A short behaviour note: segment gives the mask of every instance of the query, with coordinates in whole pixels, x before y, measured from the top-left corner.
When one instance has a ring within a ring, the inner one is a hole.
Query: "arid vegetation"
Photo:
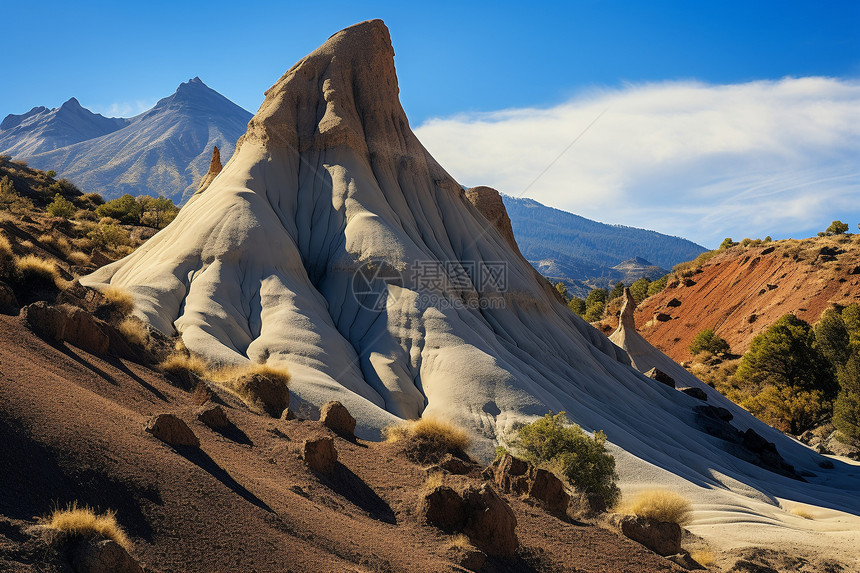
[[[126,533],[118,523],[116,517],[116,512],[109,510],[103,513],[99,513],[87,506],[80,506],[75,502],[62,509],[57,509],[41,520],[42,525],[55,530],[61,531],[74,536],[89,537],[98,537],[113,540],[127,550],[131,549],[131,543]]]

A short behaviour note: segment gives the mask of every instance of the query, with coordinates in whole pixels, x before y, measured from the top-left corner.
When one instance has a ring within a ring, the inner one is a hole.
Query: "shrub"
[[[118,225],[111,223],[100,224],[94,229],[88,233],[87,237],[98,247],[109,250],[115,250],[122,246],[129,246],[132,241],[129,233],[123,228]]]
[[[669,275],[667,274],[651,283],[648,287],[647,293],[647,297],[653,296],[663,291],[665,288],[668,282]]]
[[[849,227],[848,225],[838,220],[834,220],[824,233],[829,236],[834,235],[839,235],[843,234],[847,232]]]
[[[694,356],[702,352],[709,352],[712,354],[722,354],[727,353],[730,349],[729,344],[715,333],[712,329],[704,329],[695,336],[689,347],[690,352]]]
[[[576,314],[580,316],[584,316],[586,308],[586,305],[584,300],[578,297],[572,297],[568,302],[568,308]]]
[[[856,303],[852,303],[843,309],[841,314],[843,322],[849,335],[851,343],[860,343],[860,304]]]
[[[142,206],[129,194],[125,194],[119,198],[105,202],[104,204],[98,206],[96,210],[96,214],[101,217],[110,217],[118,220],[126,224],[138,224],[142,211]]]
[[[119,331],[129,343],[142,347],[146,347],[149,336],[145,326],[141,320],[135,317],[127,317],[118,326]]]
[[[87,266],[91,264],[90,256],[80,251],[73,251],[67,255],[67,259],[71,264],[79,266]]]
[[[60,278],[59,273],[54,263],[45,259],[32,254],[28,254],[15,260],[15,269],[17,277],[22,283],[38,282],[42,282],[46,284],[57,285]]]
[[[682,525],[689,522],[692,510],[690,502],[682,496],[674,492],[662,489],[653,489],[640,492],[631,501],[628,511],[636,516],[653,519],[658,521],[675,523]]]
[[[14,260],[14,256],[10,242],[5,235],[0,234],[0,270],[6,271],[10,263]]]
[[[844,366],[839,369],[838,378],[840,389],[834,406],[833,423],[840,434],[842,440],[860,449],[860,352],[855,350]]]
[[[554,415],[550,412],[542,418],[521,427],[510,444],[512,451],[519,456],[538,465],[547,465],[558,468],[571,484],[582,491],[602,496],[607,506],[615,505],[620,496],[620,491],[615,483],[618,477],[615,471],[615,459],[606,449],[606,435],[600,430],[590,437],[577,424],[569,424],[564,411]]]
[[[432,416],[423,416],[419,419],[407,421],[385,428],[383,434],[387,441],[401,443],[407,446],[407,455],[414,460],[424,463],[436,462],[449,453],[458,456],[463,456],[471,441],[467,432],[451,422]]]
[[[719,250],[725,250],[737,245],[738,245],[738,243],[733,241],[730,237],[728,237],[723,240],[718,249]]]
[[[58,193],[54,197],[53,201],[46,207],[47,212],[52,216],[65,218],[67,219],[71,217],[76,213],[77,209],[72,202],[68,200]]]
[[[637,305],[647,298],[648,289],[651,281],[646,277],[642,277],[631,284],[630,289],[631,294],[633,297],[636,304]]]
[[[695,561],[701,565],[705,567],[712,565],[715,561],[715,556],[713,552],[709,550],[705,549],[698,549],[690,552],[690,557]]]
[[[55,178],[57,174],[56,175],[56,171],[52,170],[48,170],[46,173],[46,176],[50,178]]]
[[[797,435],[816,426],[826,414],[830,407],[830,402],[826,400],[822,391],[818,390],[809,390],[794,386],[784,386],[766,385],[760,391],[741,400],[740,405],[765,422],[785,432]]]
[[[608,298],[610,301],[622,296],[624,292],[625,285],[619,281],[613,288],[609,293]]]
[[[173,220],[179,212],[179,208],[168,198],[161,196],[155,198],[147,196],[141,196],[136,199],[140,209],[140,223],[146,225],[159,229],[163,228]]]
[[[71,246],[68,240],[64,237],[47,234],[44,234],[38,237],[38,241],[43,245],[49,246],[53,248],[57,251],[65,255],[71,252]]]
[[[850,355],[850,336],[840,313],[833,308],[828,308],[822,314],[819,320],[813,328],[814,336],[814,345],[834,367],[839,367],[847,361]]]
[[[177,350],[169,355],[161,362],[157,366],[161,371],[173,374],[182,375],[188,373],[192,373],[201,376],[207,375],[210,369],[208,363],[200,357],[185,351]]]
[[[289,387],[290,375],[286,368],[266,364],[250,363],[239,366],[229,366],[208,371],[203,375],[208,379],[214,381],[240,399],[253,411],[260,414],[266,414],[279,418],[289,403]]]
[[[127,550],[131,550],[132,545],[126,534],[116,521],[116,512],[109,510],[102,514],[96,514],[94,510],[87,506],[79,507],[76,502],[68,505],[65,509],[56,509],[48,516],[41,519],[42,524],[52,529],[65,532],[74,536],[89,537],[99,537],[113,540]]]
[[[32,211],[35,207],[30,199],[22,196],[17,192],[12,181],[8,176],[4,176],[0,181],[0,208],[7,210],[11,213],[20,215]]]

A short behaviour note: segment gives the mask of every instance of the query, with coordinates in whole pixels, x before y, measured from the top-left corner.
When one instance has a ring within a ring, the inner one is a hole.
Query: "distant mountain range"
[[[594,287],[609,287],[620,281],[629,284],[645,275],[652,280],[665,274],[676,264],[693,259],[707,249],[686,239],[638,228],[601,223],[567,212],[546,206],[534,200],[503,195],[503,200],[519,247],[522,253],[536,269],[553,282],[563,282],[571,295],[584,296]]]
[[[61,177],[68,178],[87,192],[98,192],[108,199],[127,193],[134,195],[164,195],[179,203],[192,194],[207,171],[213,147],[218,146],[226,159],[232,155],[236,141],[245,131],[252,114],[205,85],[198,77],[179,85],[175,93],[159,101],[152,109],[132,118],[107,118],[83,108],[74,97],[56,109],[37,107],[22,115],[8,115],[0,125],[0,152],[27,161],[32,167],[55,170]]]

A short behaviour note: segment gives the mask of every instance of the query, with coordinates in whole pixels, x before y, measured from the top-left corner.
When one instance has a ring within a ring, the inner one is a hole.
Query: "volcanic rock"
[[[351,440],[355,437],[354,432],[356,424],[356,420],[340,402],[336,401],[330,401],[322,406],[320,416],[320,422],[324,425],[343,437]]]
[[[115,541],[108,539],[85,539],[78,542],[73,558],[74,569],[79,573],[144,573],[143,569],[125,549]]]
[[[333,441],[330,437],[315,438],[317,439],[306,440],[302,443],[301,456],[307,466],[319,473],[327,475],[333,473],[337,459],[337,451],[334,446]]]
[[[224,410],[220,405],[214,404],[207,404],[199,409],[197,415],[197,419],[212,429],[222,429],[229,426],[229,421]]]
[[[151,434],[156,438],[164,442],[173,446],[188,446],[199,447],[200,443],[198,438],[183,420],[172,414],[159,414],[152,417],[145,428],[146,432]]]
[[[671,387],[675,389],[675,380],[670,376],[664,372],[655,367],[643,373],[648,377],[658,381]]]
[[[654,519],[628,515],[616,520],[617,524],[620,528],[623,535],[638,542],[659,554],[665,556],[673,555],[681,552],[681,528],[678,524],[669,522],[662,522]]]
[[[110,346],[110,338],[107,325],[80,308],[65,304],[59,305],[51,305],[44,301],[39,301],[25,307],[22,311],[22,318],[28,326],[41,335],[59,342],[67,342],[90,352],[101,354],[107,353]]]
[[[512,556],[519,545],[515,529],[517,522],[515,515],[511,509],[488,484],[483,484],[479,489],[471,485],[463,494],[467,517],[464,532],[476,547],[490,555]]]

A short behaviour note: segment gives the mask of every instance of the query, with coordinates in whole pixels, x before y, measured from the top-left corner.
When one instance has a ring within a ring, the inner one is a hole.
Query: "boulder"
[[[17,311],[18,306],[18,301],[12,288],[7,284],[1,281],[0,282],[0,312],[8,313]]]
[[[86,539],[78,543],[72,558],[74,569],[79,573],[144,573],[143,569],[125,549],[115,541],[107,539]]]
[[[302,445],[301,456],[307,466],[318,473],[327,475],[333,473],[337,459],[337,452],[334,446],[333,441],[330,437],[322,437],[317,439],[305,440]]]
[[[675,389],[675,381],[672,377],[660,370],[655,367],[645,372],[645,376],[646,376],[671,387]]]
[[[465,490],[462,496],[466,507],[466,524],[463,530],[473,544],[479,549],[490,555],[503,556],[513,556],[519,544],[515,529],[517,522],[515,515],[507,503],[486,483],[479,488],[471,486]]]
[[[464,475],[469,473],[474,466],[471,464],[449,453],[447,454],[439,461],[438,466],[440,469],[452,474],[459,475]]]
[[[342,437],[349,439],[355,439],[354,431],[356,426],[356,419],[348,412],[347,408],[337,401],[331,401],[323,405],[320,415],[320,420],[324,426],[329,428]]]
[[[666,322],[671,320],[672,319],[671,315],[664,313],[659,312],[655,314],[654,319],[659,322]]]
[[[742,559],[736,561],[728,573],[780,573],[779,571],[770,567]]]
[[[91,315],[82,309],[68,304],[51,305],[42,300],[24,307],[22,311],[23,320],[30,328],[42,336],[50,338],[58,342],[67,342],[84,350],[97,354],[106,354],[110,347],[110,338],[107,324]]]
[[[453,546],[448,550],[447,555],[451,560],[464,569],[468,571],[481,571],[486,563],[486,554],[473,547],[467,546]]]
[[[284,410],[288,408],[290,397],[287,385],[280,378],[272,377],[259,373],[251,373],[239,377],[236,381],[236,389],[242,395],[247,396],[254,402],[255,406],[267,414],[275,418],[280,418]]]
[[[649,518],[627,515],[620,518],[619,525],[623,535],[642,544],[662,556],[674,555],[681,552],[681,528],[677,523],[663,522]]]
[[[681,304],[682,304],[680,300],[676,298],[671,298],[666,304],[667,307],[672,307],[672,308],[681,306]]]
[[[762,255],[766,255],[771,253],[774,252],[775,248],[774,246],[770,246],[765,248],[759,253]]]
[[[704,416],[717,420],[728,422],[733,419],[733,414],[725,408],[716,406],[706,405],[703,405],[694,407],[694,411]]]
[[[538,502],[549,512],[555,515],[562,516],[566,514],[570,496],[566,491],[563,482],[551,472],[541,468],[536,468],[533,464],[515,457],[508,453],[493,462],[485,473],[488,479],[492,480],[500,490],[517,495],[525,495]]]
[[[230,423],[224,410],[220,405],[214,404],[206,404],[199,409],[197,413],[197,419],[209,427],[215,429],[221,429],[226,428]]]
[[[150,418],[145,430],[156,438],[164,442],[173,446],[188,446],[199,447],[199,439],[183,420],[172,414],[159,414]]]
[[[696,387],[687,387],[685,388],[679,388],[679,392],[680,391],[692,397],[703,401],[707,401],[708,397],[704,390],[700,388]]]
[[[454,490],[447,486],[438,486],[423,495],[419,502],[418,515],[421,522],[434,526],[449,532],[461,531],[466,522],[466,506],[462,497]]]
[[[687,551],[682,551],[682,552],[674,555],[666,556],[667,559],[688,570],[706,570],[703,566],[693,559]]]

